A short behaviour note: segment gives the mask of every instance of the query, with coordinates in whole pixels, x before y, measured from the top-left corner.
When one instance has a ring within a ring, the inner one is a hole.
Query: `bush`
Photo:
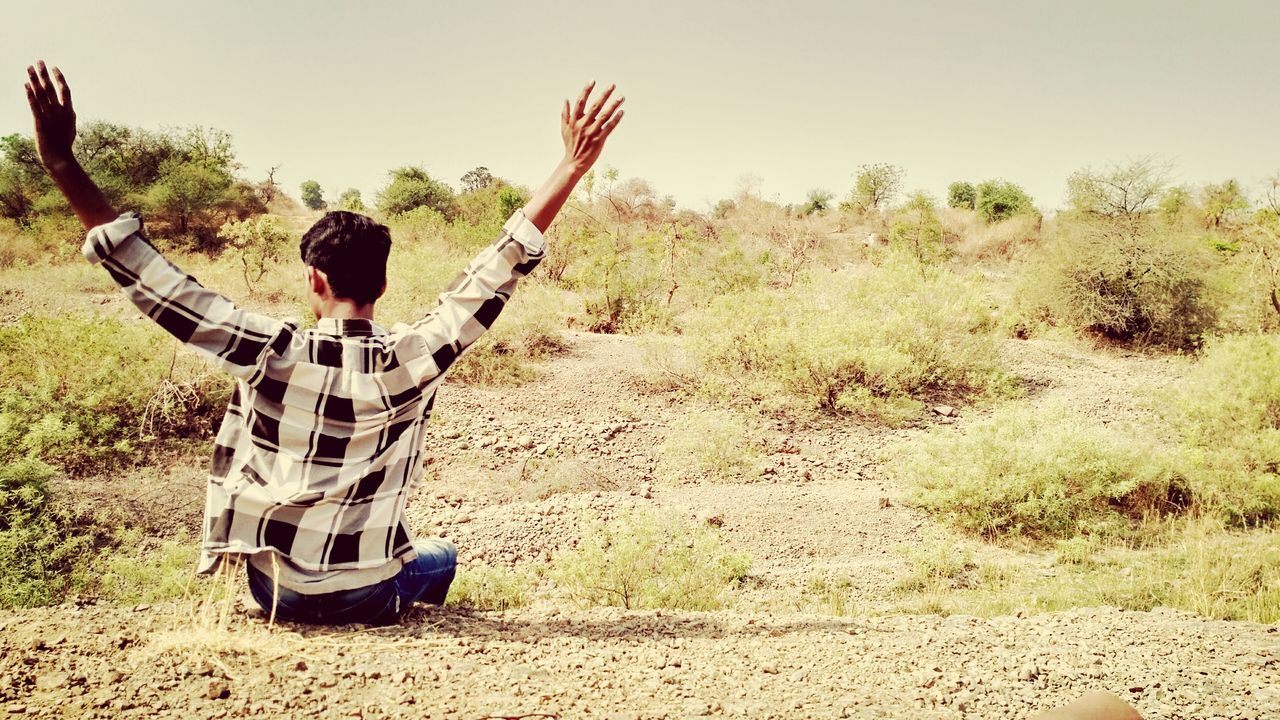
[[[608,605],[631,609],[666,608],[689,610],[712,610],[725,606],[729,592],[745,575],[749,567],[747,556],[726,550],[713,529],[678,516],[660,516],[635,510],[621,516],[610,524],[594,523],[576,549],[559,553],[553,558],[551,575],[556,584],[585,606]]]
[[[485,565],[470,565],[461,569],[455,580],[450,586],[446,604],[453,606],[460,606],[489,611],[501,611],[522,607],[529,602],[534,583],[533,575],[525,571]]]
[[[1116,538],[1131,535],[1143,520],[1189,509],[1193,496],[1188,480],[1178,472],[1167,448],[1155,444],[1143,429],[1094,426],[1056,406],[1045,408],[1005,407],[971,426],[964,435],[951,432],[929,435],[893,460],[890,470],[914,488],[913,503],[944,518],[948,522],[991,539],[1016,536],[1045,540],[1086,535]]]
[[[84,573],[103,534],[92,525],[84,523],[69,509],[54,502],[48,484],[57,472],[50,466],[35,459],[20,459],[0,465],[0,608],[24,607],[54,603],[69,589],[85,581]]]
[[[1280,336],[1232,336],[1213,340],[1189,375],[1170,393],[1167,414],[1182,434],[1189,475],[1194,476],[1197,504],[1230,525],[1259,525],[1280,519]]]
[[[755,474],[760,453],[753,443],[747,427],[741,418],[728,411],[712,409],[687,413],[674,422],[660,450],[660,469],[662,474],[677,480],[741,481]]]
[[[233,259],[239,261],[246,287],[251,293],[270,267],[284,258],[291,248],[291,241],[295,240],[285,228],[277,216],[264,215],[253,219],[226,222],[221,227],[217,235],[227,242],[226,250]]]
[[[388,226],[391,231],[396,242],[404,242],[418,244],[439,241],[443,239],[447,223],[440,213],[428,207],[418,207],[411,210],[391,216],[387,221]]]
[[[803,409],[837,412],[894,425],[917,414],[925,401],[940,395],[1003,393],[1011,386],[1007,375],[1000,370],[996,357],[998,339],[988,301],[972,282],[941,269],[920,270],[903,264],[834,272],[819,272],[791,289],[747,291],[717,298],[705,313],[689,319],[686,335],[690,354],[700,363],[704,388],[714,394],[743,397],[761,404],[766,410]]]
[[[387,216],[404,213],[419,207],[426,207],[436,211],[450,221],[456,212],[456,205],[453,191],[448,185],[433,178],[421,167],[406,166],[392,170],[390,174],[391,180],[387,187],[378,195],[377,208]]]
[[[75,474],[90,470],[106,460],[136,460],[138,448],[158,439],[177,437],[208,437],[228,397],[230,385],[194,354],[179,348],[173,339],[147,322],[126,323],[104,318],[41,318],[25,315],[17,324],[0,328],[0,354],[13,360],[0,366],[0,463],[25,458],[42,459]]]
[[[1013,183],[1001,180],[989,180],[977,185],[977,209],[982,217],[988,222],[997,222],[1005,220],[1015,215],[1033,210],[1032,198],[1019,186]]]
[[[1210,252],[1193,238],[1185,235],[1158,235],[1152,232],[1131,233],[1111,231],[1101,226],[1080,224],[1063,232],[1046,262],[1043,278],[1037,278],[1043,310],[1050,316],[1076,328],[1094,331],[1115,339],[1176,348],[1192,348],[1216,325],[1217,306],[1210,288],[1208,268],[1215,262]]]

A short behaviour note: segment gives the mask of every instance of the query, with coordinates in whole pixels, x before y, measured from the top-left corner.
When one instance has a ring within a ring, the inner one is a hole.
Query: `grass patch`
[[[630,609],[666,608],[688,610],[710,610],[722,608],[728,603],[731,591],[746,574],[750,563],[747,556],[729,551],[712,528],[695,523],[682,516],[658,514],[633,510],[606,524],[599,521],[591,523],[576,549],[560,552],[553,558],[550,575],[558,587],[583,606],[619,606]]]
[[[1119,428],[1094,425],[1056,405],[1044,408],[1005,406],[961,433],[952,431],[928,435],[892,460],[890,470],[914,488],[912,502],[954,525],[989,539],[1020,537],[1044,541],[1081,536],[1122,538],[1134,535],[1142,521],[1187,510],[1191,489],[1169,456],[1169,449],[1156,443],[1149,432],[1137,427]]]
[[[1055,612],[1082,607],[1110,606],[1139,611],[1168,607],[1194,612],[1210,618],[1271,623],[1280,621],[1280,531],[1224,531],[1221,525],[1208,522],[1172,531],[1158,546],[1139,549],[1118,547],[1100,548],[1080,556],[1080,546],[1070,548],[1066,557],[1059,553],[1055,563],[1047,563],[1042,555],[1021,555],[1011,558],[973,560],[974,555],[950,542],[925,551],[913,562],[910,578],[899,585],[890,611],[991,616],[1027,612]]]
[[[446,605],[468,607],[479,610],[500,611],[522,607],[531,601],[536,581],[536,573],[525,569],[515,569],[485,565],[469,565],[462,568],[451,585],[446,601]]]
[[[928,400],[941,396],[1006,394],[1013,386],[996,359],[998,335],[988,299],[975,283],[943,269],[901,264],[813,274],[789,289],[755,290],[719,297],[705,312],[689,320],[688,349],[698,364],[703,386],[714,396],[745,398],[768,410],[830,411],[888,424],[899,424],[919,414]]]

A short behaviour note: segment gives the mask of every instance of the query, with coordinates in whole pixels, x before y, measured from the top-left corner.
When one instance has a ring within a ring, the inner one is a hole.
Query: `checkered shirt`
[[[172,265],[145,237],[140,216],[132,211],[89,231],[81,252],[92,263],[102,263],[130,300],[159,326],[235,377],[235,389],[216,437],[209,475],[199,573],[214,572],[225,554],[280,552],[299,568],[318,572],[379,567],[413,554],[412,537],[404,521],[405,502],[423,475],[423,436],[437,389],[449,367],[494,323],[517,283],[545,257],[545,238],[520,210],[515,212],[495,242],[480,252],[441,295],[435,308],[411,324],[397,323],[388,331],[369,320],[321,318],[314,329],[243,310]]]

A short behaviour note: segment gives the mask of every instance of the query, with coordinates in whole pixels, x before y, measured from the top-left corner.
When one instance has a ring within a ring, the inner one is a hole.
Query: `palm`
[[[601,96],[588,106],[588,101],[595,82],[584,87],[572,109],[566,99],[562,113],[562,135],[565,145],[566,159],[584,171],[592,166],[599,156],[605,142],[624,114],[619,108],[625,99],[620,97],[604,107],[616,87],[611,84]]]

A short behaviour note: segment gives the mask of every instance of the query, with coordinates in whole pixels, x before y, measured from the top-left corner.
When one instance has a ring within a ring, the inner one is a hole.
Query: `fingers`
[[[599,129],[609,122],[610,119],[622,104],[625,100],[625,95],[614,100],[604,112],[599,114],[595,119],[595,129]]]
[[[570,107],[569,102],[566,98],[563,105],[561,117],[562,122],[562,126],[567,126],[570,121]]]
[[[30,83],[24,83],[24,86],[29,104],[33,114],[37,119],[41,117],[44,111],[38,99],[35,91]]]
[[[596,82],[593,80],[584,87],[577,99],[574,113],[571,120],[576,121],[580,119],[583,115],[587,100]]]
[[[588,125],[594,123],[600,110],[616,88],[616,85],[611,84],[605,91],[591,106],[589,111],[584,119],[584,123]]]
[[[29,79],[28,86],[30,88],[38,107],[42,111],[48,104],[48,100],[45,96],[41,82],[36,70],[33,66],[28,66],[27,70]]]
[[[63,74],[59,68],[55,66],[53,71],[57,84],[60,100],[63,105],[69,108],[72,103],[71,96],[71,92]]]
[[[55,99],[55,95],[54,84],[43,60],[37,62],[41,81],[45,96],[51,105]]]
[[[625,113],[625,111],[619,111],[608,120],[600,127],[599,134],[601,141],[607,138],[621,120]]]

